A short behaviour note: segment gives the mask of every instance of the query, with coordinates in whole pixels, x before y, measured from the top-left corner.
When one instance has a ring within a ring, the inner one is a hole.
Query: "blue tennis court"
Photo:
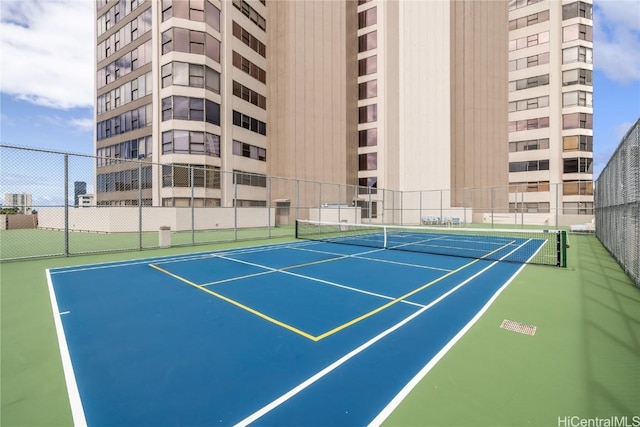
[[[75,423],[94,425],[354,425],[379,424],[444,353],[468,329],[524,264],[392,250],[319,241],[298,241],[293,243],[48,270],[49,283]],[[521,250],[531,257],[546,243],[528,239],[521,243],[493,241],[491,251],[506,259]]]

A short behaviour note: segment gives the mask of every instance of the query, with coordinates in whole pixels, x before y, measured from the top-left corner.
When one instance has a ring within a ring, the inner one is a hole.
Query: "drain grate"
[[[518,322],[510,320],[505,319],[500,326],[501,328],[512,331],[532,336],[536,334],[536,326],[532,325],[525,324]]]

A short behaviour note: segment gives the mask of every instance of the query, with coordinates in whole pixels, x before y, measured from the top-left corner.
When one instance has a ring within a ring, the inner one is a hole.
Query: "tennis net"
[[[386,225],[325,222],[302,220],[296,220],[296,238],[301,239],[337,243],[383,249],[397,250],[463,257],[548,265],[566,267],[566,232],[558,230],[531,230],[444,228],[417,226],[398,226]]]

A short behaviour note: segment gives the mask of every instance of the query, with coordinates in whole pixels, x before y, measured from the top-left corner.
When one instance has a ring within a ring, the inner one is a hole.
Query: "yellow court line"
[[[326,332],[316,337],[318,341],[336,333],[361,321],[405,299],[450,276],[468,267],[514,243],[516,241],[512,241],[480,258],[474,260],[431,281],[377,308],[354,319],[329,331]]]
[[[236,306],[270,322],[302,336],[315,342],[319,341],[349,327],[386,309],[402,301],[456,273],[459,272],[472,265],[516,242],[514,240],[491,252],[441,276],[387,303],[352,320],[330,330],[318,336],[314,336],[295,327],[280,321],[225,296],[217,293],[175,274],[161,268],[153,264],[148,264],[153,268],[187,284]],[[273,268],[273,272],[279,271]]]
[[[261,318],[270,322],[293,332],[311,340],[317,341],[317,337],[285,323],[273,318],[236,301],[208,289],[161,268],[153,264],[148,265],[159,271],[183,282],[198,289],[225,301],[251,313]]]

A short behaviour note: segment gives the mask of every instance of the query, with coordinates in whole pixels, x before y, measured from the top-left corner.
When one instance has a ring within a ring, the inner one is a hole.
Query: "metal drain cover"
[[[536,334],[536,326],[532,325],[525,324],[518,322],[510,320],[505,319],[500,326],[501,328],[512,331],[532,336]]]

